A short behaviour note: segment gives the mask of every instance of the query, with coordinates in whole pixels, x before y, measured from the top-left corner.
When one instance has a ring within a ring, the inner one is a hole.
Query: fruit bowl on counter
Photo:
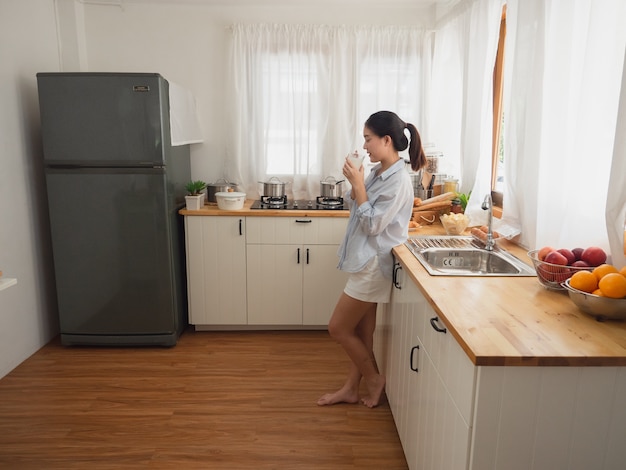
[[[567,289],[562,284],[572,276],[576,271],[592,271],[594,267],[588,266],[575,266],[556,264],[550,263],[539,259],[538,254],[540,250],[532,250],[528,252],[528,257],[532,260],[539,282],[545,287],[549,289],[563,291]]]
[[[571,287],[569,278],[561,284],[563,289],[567,290],[569,297],[576,306],[582,311],[594,317],[599,321],[612,320],[622,320],[626,319],[626,298],[612,298],[591,294]]]

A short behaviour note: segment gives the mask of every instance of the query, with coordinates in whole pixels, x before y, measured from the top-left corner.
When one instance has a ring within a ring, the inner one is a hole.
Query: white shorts
[[[377,256],[374,256],[360,272],[356,273],[350,273],[347,283],[344,289],[344,293],[351,297],[365,302],[384,303],[388,303],[390,299],[392,283],[391,280],[386,278],[380,270]]]

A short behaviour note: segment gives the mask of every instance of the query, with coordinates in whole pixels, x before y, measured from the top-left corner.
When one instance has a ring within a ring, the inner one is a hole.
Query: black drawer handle
[[[297,251],[297,264],[300,264],[300,248],[298,248]]]
[[[306,251],[306,263],[308,266],[309,262],[309,248],[307,248]]]
[[[439,318],[438,317],[434,317],[430,319],[430,323],[433,328],[434,329],[438,332],[446,334],[447,330],[444,326],[443,328],[438,325],[437,323],[439,320]]]
[[[308,219],[310,220],[302,220],[298,219],[294,222],[299,223],[312,223],[312,220]]]
[[[239,235],[241,236],[243,235],[242,228],[242,219],[239,219]]]
[[[402,268],[402,267],[399,263],[395,263],[394,265],[393,274],[393,280],[392,280],[394,287],[398,289],[402,289],[402,288],[398,281],[398,273]]]
[[[415,372],[417,373],[418,372],[418,368],[416,364],[415,366],[414,363],[415,351],[419,351],[420,348],[419,345],[417,345],[413,347],[410,352],[410,369]]]

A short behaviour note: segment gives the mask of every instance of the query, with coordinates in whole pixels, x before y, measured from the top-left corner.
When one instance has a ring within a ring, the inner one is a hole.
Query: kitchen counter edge
[[[215,204],[205,204],[203,208],[199,210],[189,210],[184,208],[178,211],[180,214],[186,216],[234,216],[289,217],[349,217],[349,210],[324,209],[322,210],[297,210],[275,209],[249,209],[255,200],[246,200],[242,209],[238,210],[225,210],[219,209]]]
[[[581,311],[572,303],[566,292],[548,290],[541,285],[535,277],[475,277],[431,276],[405,245],[401,245],[392,249],[396,258],[403,266],[412,280],[475,365],[488,366],[626,366],[626,322],[618,321],[601,322]],[[503,240],[503,246],[527,264],[531,263],[526,251],[513,243]],[[433,226],[427,229],[425,234],[438,229]]]

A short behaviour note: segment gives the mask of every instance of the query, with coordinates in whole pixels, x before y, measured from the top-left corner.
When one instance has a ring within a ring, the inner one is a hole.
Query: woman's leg
[[[360,382],[362,377],[361,373],[355,364],[351,360],[347,379],[343,386],[335,392],[325,394],[317,400],[317,405],[330,405],[340,403],[359,403],[359,392]],[[334,318],[338,315],[342,315],[340,308],[342,304],[341,300],[346,294],[342,293],[329,323],[329,332]]]
[[[338,302],[329,324],[329,334],[340,343],[352,361],[352,365],[345,385],[337,392],[325,395],[318,400],[318,404],[330,404],[342,402],[355,403],[358,399],[358,386],[362,375],[364,379],[368,390],[369,396],[361,401],[369,407],[378,406],[385,384],[385,378],[378,373],[372,350],[373,344],[373,333],[375,326],[375,318],[376,304],[357,300],[343,293]]]
[[[376,325],[376,314],[377,304],[371,303],[364,316],[357,327],[356,333],[363,342],[370,356],[373,365],[377,373],[380,374],[375,359],[373,349],[374,338],[374,333]],[[360,401],[369,406],[370,401],[370,397],[365,397]],[[380,403],[382,392],[378,398],[377,402],[374,406]]]

